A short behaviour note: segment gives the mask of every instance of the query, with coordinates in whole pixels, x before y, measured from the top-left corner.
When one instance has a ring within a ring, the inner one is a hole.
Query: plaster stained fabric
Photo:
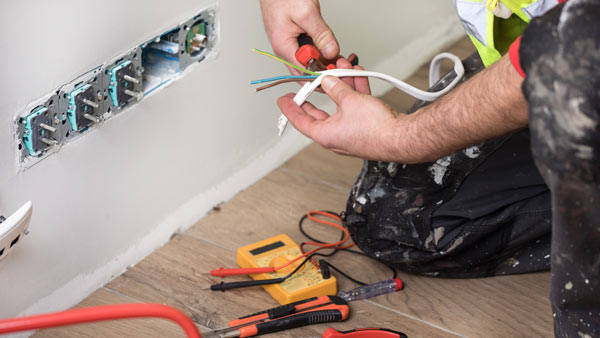
[[[345,221],[355,243],[368,255],[409,272],[446,277],[479,277],[536,271],[549,269],[551,218],[550,193],[534,164],[530,150],[528,128],[512,134],[454,153],[435,162],[415,165],[372,161],[366,161],[352,188],[346,207]],[[484,67],[476,54],[463,61],[468,78]],[[451,72],[441,79],[431,90],[439,90],[454,78],[455,74]],[[425,105],[422,101],[413,107],[412,112]]]
[[[566,4],[556,7],[541,18],[533,21],[524,33],[520,50],[521,65],[526,75],[523,90],[530,106],[530,124],[532,132],[532,149],[541,172],[552,191],[553,217],[551,299],[555,321],[555,336],[560,337],[578,337],[585,338],[600,337],[600,90],[600,0],[569,0]]]

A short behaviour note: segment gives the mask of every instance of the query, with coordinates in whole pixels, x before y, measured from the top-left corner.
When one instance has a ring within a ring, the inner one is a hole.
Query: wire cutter
[[[325,332],[320,338],[407,338],[406,334],[399,332],[387,329],[379,328],[366,328],[356,329],[348,331],[338,331],[332,328],[328,328]]]
[[[336,296],[320,296],[284,305],[256,313],[233,320],[228,323],[228,327],[217,329],[203,334],[203,337],[214,338],[247,337],[271,333],[313,324],[342,321],[348,318],[349,312],[349,306],[347,302],[341,298]]]
[[[336,69],[335,63],[326,64],[313,42],[312,38],[304,33],[297,37],[297,41],[299,46],[295,54],[296,60],[304,66],[314,71],[319,71]],[[352,53],[348,56],[348,60],[353,66],[358,65],[359,60],[357,54]]]

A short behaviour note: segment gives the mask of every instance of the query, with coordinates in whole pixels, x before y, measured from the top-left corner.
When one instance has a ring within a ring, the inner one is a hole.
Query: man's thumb
[[[341,105],[345,98],[354,93],[351,87],[343,81],[333,76],[325,76],[322,81],[321,85],[326,94],[339,106]]]

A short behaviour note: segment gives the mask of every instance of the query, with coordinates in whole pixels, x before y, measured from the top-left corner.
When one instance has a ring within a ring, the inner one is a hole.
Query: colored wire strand
[[[289,66],[305,73],[313,75],[319,75],[319,73],[308,70],[298,66],[285,60],[270,53],[262,51],[257,49],[253,49],[253,51],[259,54],[267,56],[272,58]]]
[[[323,211],[312,211],[307,214],[308,218],[316,222],[334,227],[342,231],[342,237],[339,241],[332,243],[325,243],[320,241],[306,242],[302,243],[302,245],[307,245],[318,246],[314,249],[306,252],[282,265],[274,268],[276,271],[284,268],[305,257],[307,257],[315,253],[320,250],[328,248],[336,250],[345,250],[355,245],[353,243],[342,245],[350,239],[350,235],[347,229],[345,229],[342,225],[324,220],[316,218],[314,214],[322,215],[334,219],[341,223],[341,218],[336,214]]]
[[[280,76],[262,79],[256,80],[251,81],[250,83],[251,85],[280,80],[290,79],[299,80],[308,80],[315,79],[319,76],[313,75],[298,76],[294,75],[287,75],[283,76]]]
[[[272,87],[276,86],[280,84],[291,82],[298,82],[298,80],[290,79],[283,79],[285,80],[280,80],[263,86],[255,88],[255,91],[258,92]]]
[[[123,319],[133,318],[156,317],[170,320],[178,324],[184,331],[188,338],[202,338],[197,328],[190,318],[177,309],[161,304],[148,304],[134,303],[131,304],[106,305],[80,309],[75,309],[64,311],[24,317],[0,320],[0,334],[2,334],[71,325],[92,322]]]

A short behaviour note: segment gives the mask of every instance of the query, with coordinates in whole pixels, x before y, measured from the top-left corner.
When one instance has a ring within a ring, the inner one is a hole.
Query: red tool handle
[[[299,46],[295,54],[296,60],[301,63],[304,67],[308,67],[312,61],[316,61],[321,57],[320,53],[314,45],[312,38],[306,34],[302,33],[297,39]]]
[[[364,328],[341,332],[336,330],[332,328],[328,328],[322,336],[322,338],[407,338],[406,334],[399,332],[387,329],[377,328]]]
[[[308,67],[314,62],[319,62],[321,55],[317,49],[311,37],[303,33],[297,39],[299,47],[295,54],[296,60],[301,63],[304,67]],[[348,61],[354,66],[358,65],[358,57],[355,53],[351,53],[348,58]],[[319,63],[319,66],[324,67],[329,70],[332,69],[336,69],[335,62],[327,64]]]
[[[251,268],[239,268],[225,269],[221,267],[221,268],[210,271],[210,275],[215,276],[221,277],[237,275],[243,275],[263,273],[271,273],[275,272],[275,267]]]

